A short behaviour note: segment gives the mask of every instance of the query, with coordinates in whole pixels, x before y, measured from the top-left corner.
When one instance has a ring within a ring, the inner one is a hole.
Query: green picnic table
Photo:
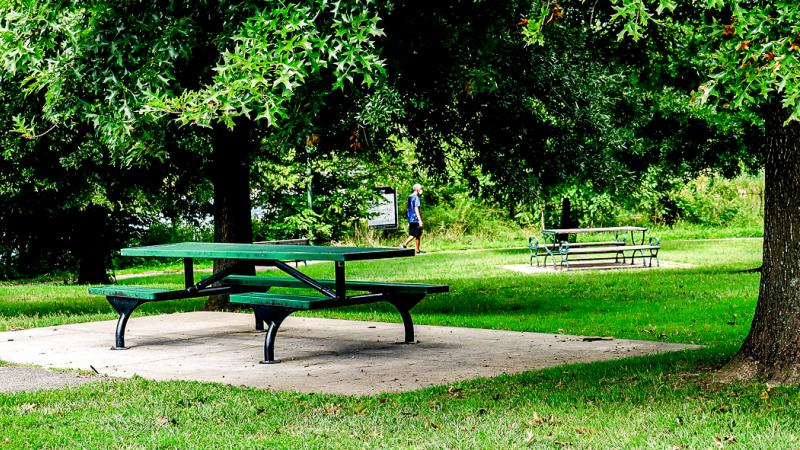
[[[625,264],[627,251],[633,266],[637,253],[641,259],[643,266],[647,265],[645,259],[649,257],[651,267],[654,258],[659,266],[658,255],[661,242],[659,238],[650,237],[649,242],[645,243],[647,228],[635,226],[622,226],[616,227],[546,229],[542,230],[543,245],[534,237],[529,237],[530,261],[531,266],[535,258],[538,267],[540,255],[544,257],[544,266],[547,267],[547,258],[550,257],[555,268],[557,256],[559,261],[558,267],[565,267],[569,269],[571,256],[592,255],[607,255],[598,257],[583,258],[578,261],[599,260],[610,260],[612,257],[617,264],[621,258]],[[606,233],[616,233],[612,241],[577,242],[571,243],[566,239],[570,235],[584,234],[587,233],[601,234]],[[631,245],[626,245],[626,235],[629,231],[631,239]],[[641,236],[637,239],[639,232]]]
[[[414,333],[410,310],[428,294],[450,291],[447,285],[348,280],[346,274],[345,266],[348,261],[359,261],[414,256],[414,249],[281,245],[185,242],[181,243],[129,248],[120,251],[123,256],[183,258],[185,289],[173,290],[142,286],[115,285],[91,287],[89,294],[104,295],[119,315],[114,349],[125,349],[124,333],[129,316],[139,306],[148,302],[203,297],[211,295],[230,294],[230,302],[251,306],[254,312],[257,330],[263,330],[267,323],[263,363],[279,362],[274,358],[274,345],[278,329],[285,318],[295,311],[347,306],[385,301],[395,306],[403,318],[406,343],[414,343]],[[334,262],[335,276],[334,280],[315,279],[290,266],[285,262],[298,260]],[[223,259],[235,261],[230,267],[199,280],[194,279],[194,259]],[[281,277],[237,275],[245,265],[272,266],[289,275]],[[267,292],[272,287],[311,289],[317,292],[315,296],[303,295],[274,294]]]

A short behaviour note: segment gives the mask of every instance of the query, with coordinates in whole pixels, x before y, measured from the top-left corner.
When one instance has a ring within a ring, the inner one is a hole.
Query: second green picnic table
[[[616,262],[621,258],[625,262],[625,252],[629,252],[632,266],[638,253],[644,265],[646,258],[650,258],[650,267],[654,258],[658,266],[658,251],[660,247],[660,239],[651,237],[649,242],[645,243],[647,228],[635,226],[614,227],[546,229],[542,230],[542,245],[533,237],[529,238],[530,260],[531,266],[535,258],[538,267],[538,256],[544,256],[544,265],[547,266],[547,257],[551,258],[555,267],[557,256],[559,261],[558,266],[569,269],[570,255],[588,255],[611,254]],[[569,243],[568,235],[587,234],[602,234],[605,233],[615,233],[614,241],[602,241]],[[629,232],[631,245],[626,245],[626,236]],[[608,260],[608,256],[594,259]],[[544,250],[544,254],[539,253]]]
[[[414,342],[413,325],[409,311],[429,293],[449,292],[449,286],[441,285],[347,280],[345,266],[348,261],[360,261],[414,256],[413,249],[346,247],[185,242],[123,249],[120,254],[127,256],[181,258],[184,263],[184,289],[174,290],[140,286],[115,285],[91,287],[88,292],[97,295],[104,295],[120,316],[117,324],[115,349],[125,349],[124,334],[126,324],[132,312],[140,305],[149,302],[230,294],[231,303],[245,304],[253,308],[256,320],[256,329],[263,330],[265,322],[268,326],[264,350],[266,363],[278,362],[274,357],[274,342],[278,329],[285,318],[295,311],[354,305],[384,301],[397,307],[404,321],[406,342]],[[298,260],[334,262],[335,271],[334,280],[315,279],[285,263]],[[195,280],[194,259],[224,259],[233,262],[229,267],[200,280]],[[274,266],[290,277],[272,277],[241,275],[243,266]],[[317,291],[317,296],[273,294],[267,292],[271,287],[308,288]],[[348,295],[348,291],[360,291],[354,295]]]

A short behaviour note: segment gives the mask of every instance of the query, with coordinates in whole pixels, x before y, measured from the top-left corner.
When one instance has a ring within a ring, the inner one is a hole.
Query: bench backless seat
[[[583,258],[579,261],[596,260],[605,260],[614,259],[616,263],[622,260],[623,264],[628,257],[633,265],[637,256],[641,258],[643,266],[647,265],[644,258],[649,258],[649,266],[651,266],[654,258],[659,267],[658,253],[660,249],[660,239],[651,237],[648,244],[625,245],[625,239],[612,241],[571,243],[564,241],[557,244],[542,244],[532,236],[529,240],[530,258],[530,264],[533,265],[534,259],[539,266],[538,257],[544,257],[544,263],[546,267],[548,255],[552,257],[554,266],[556,257],[559,259],[559,266],[569,269],[570,257],[574,255],[608,255],[595,258]]]
[[[347,298],[267,293],[272,288],[307,288],[306,284],[296,278],[260,276],[230,275],[210,287],[199,290],[177,290],[139,286],[117,285],[95,286],[88,289],[90,294],[104,296],[119,315],[114,349],[125,349],[124,331],[131,314],[138,306],[149,302],[204,297],[212,293],[230,293],[230,303],[250,306],[254,312],[257,330],[264,330],[267,324],[264,351],[264,363],[276,362],[274,355],[274,342],[279,327],[283,320],[295,311],[321,309],[381,302],[389,302],[400,312],[404,325],[406,343],[414,343],[414,331],[410,310],[428,294],[448,292],[450,287],[445,285],[385,282],[347,281],[345,286],[348,291],[365,292],[365,294],[348,296]],[[336,284],[335,280],[318,280],[321,285],[333,288]]]
[[[209,291],[197,292],[160,288],[126,285],[105,285],[103,286],[93,286],[88,289],[89,294],[105,296],[109,303],[119,315],[116,329],[114,350],[126,349],[124,335],[127,322],[133,311],[141,305],[149,302],[204,297],[209,295]]]
[[[256,329],[262,329],[267,325],[264,347],[264,359],[262,363],[272,363],[277,362],[274,356],[274,345],[278,330],[283,320],[295,311],[313,310],[382,302],[387,302],[393,305],[401,315],[404,324],[405,336],[404,343],[414,343],[414,330],[410,310],[428,294],[448,292],[450,288],[446,285],[357,281],[346,281],[347,291],[361,291],[367,294],[349,296],[343,299],[329,297],[271,293],[266,291],[273,287],[292,288],[307,287],[299,280],[283,277],[253,276],[232,275],[221,282],[234,288],[246,289],[249,291],[230,295],[230,303],[247,305],[252,308],[256,317]],[[335,280],[317,280],[320,284],[331,287],[335,285]],[[257,293],[256,289],[264,290]]]

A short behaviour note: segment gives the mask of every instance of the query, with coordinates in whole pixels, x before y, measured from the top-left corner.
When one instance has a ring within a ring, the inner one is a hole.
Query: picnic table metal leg
[[[558,255],[558,263],[560,269],[562,256],[559,249],[559,244],[556,243],[556,234],[550,234],[551,240],[551,246],[544,249],[549,253],[554,269],[556,268],[556,255]],[[546,266],[546,260],[545,262],[545,268]]]
[[[254,313],[255,323],[255,330],[258,331],[264,331],[264,321],[258,316],[259,315]]]
[[[650,257],[649,266],[652,267],[652,262],[654,258],[655,258],[657,265],[657,267],[660,267],[660,262],[658,256],[658,249],[653,250],[652,248],[650,251]]]
[[[645,267],[647,266],[644,255],[643,250],[638,250],[640,257],[642,260],[642,266]],[[633,266],[633,261],[632,264]],[[635,253],[634,254],[635,256]]]
[[[295,311],[294,309],[254,305],[253,309],[257,319],[268,324],[268,328],[266,333],[264,347],[264,360],[260,361],[261,364],[271,364],[278,363],[281,361],[274,358],[274,348],[278,330],[284,319]]]
[[[126,325],[129,318],[133,311],[144,302],[137,300],[123,297],[107,296],[107,300],[119,315],[119,317],[116,328],[115,341],[115,346],[110,348],[113,350],[126,350],[124,339]]]
[[[337,298],[342,299],[346,298],[345,266],[344,261],[335,261],[335,293]]]
[[[413,322],[409,311],[424,298],[424,295],[420,296],[409,296],[396,300],[388,300],[398,311],[403,319],[405,338],[403,344],[411,344],[415,343],[415,336]]]
[[[184,270],[185,288],[188,289],[194,285],[193,262],[193,258],[184,258]]]

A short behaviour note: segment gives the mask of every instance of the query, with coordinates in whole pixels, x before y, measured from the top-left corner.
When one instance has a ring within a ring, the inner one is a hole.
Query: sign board
[[[376,187],[375,192],[382,197],[377,199],[369,209],[370,217],[368,223],[370,229],[394,229],[398,228],[397,199],[396,190],[391,187]]]

